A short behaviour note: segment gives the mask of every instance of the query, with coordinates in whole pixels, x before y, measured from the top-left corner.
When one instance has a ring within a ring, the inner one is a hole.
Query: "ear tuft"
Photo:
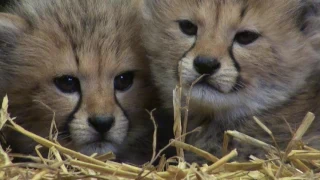
[[[23,19],[18,16],[12,14],[6,13],[0,13],[0,28],[3,29],[9,29],[15,32],[21,32],[25,30],[27,26],[27,22]]]
[[[10,45],[14,45],[16,43],[17,39],[26,29],[28,27],[27,22],[18,16],[12,14],[4,13],[0,13],[0,49],[2,46],[2,44]]]
[[[12,64],[11,58],[10,56],[18,41],[19,36],[21,36],[28,26],[27,25],[26,21],[21,18],[18,16],[12,14],[4,13],[0,13],[0,63],[1,67],[0,72],[0,94],[1,94],[5,93],[1,91],[8,89],[7,88],[11,86],[8,80],[13,72],[12,69],[9,72],[10,67],[9,64]]]
[[[305,35],[312,44],[315,49],[320,50],[320,1],[318,0],[301,0],[301,11],[298,23],[300,29]]]
[[[143,18],[147,20],[150,20],[151,18],[151,11],[150,7],[151,8],[149,4],[151,3],[149,2],[154,0],[144,0],[141,2],[140,9],[141,13]]]
[[[154,10],[155,12],[155,7],[159,7],[159,1],[166,1],[164,0],[144,0],[141,2],[140,9],[142,13],[142,17],[146,20],[151,20],[153,16]]]
[[[305,33],[307,34],[313,31],[316,25],[318,29],[318,27],[320,20],[320,1],[314,0],[302,0],[301,3],[300,15],[298,21],[298,25],[300,26],[300,30]]]

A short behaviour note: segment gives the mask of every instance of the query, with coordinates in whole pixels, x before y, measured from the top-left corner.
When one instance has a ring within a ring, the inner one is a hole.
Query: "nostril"
[[[88,120],[90,124],[96,131],[100,133],[104,133],[110,130],[114,123],[114,117],[112,116],[95,116],[88,119]]]
[[[200,74],[210,74],[210,75],[215,73],[219,68],[220,70],[221,65],[219,61],[217,59],[208,57],[204,57],[198,56],[194,61],[194,67],[196,71]]]

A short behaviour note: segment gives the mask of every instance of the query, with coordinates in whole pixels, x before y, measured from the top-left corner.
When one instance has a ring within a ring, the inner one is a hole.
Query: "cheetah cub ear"
[[[12,14],[6,13],[0,13],[0,50],[4,50],[3,48],[13,47],[16,42],[18,37],[26,30],[27,26],[27,22],[23,19],[18,16]]]
[[[298,19],[298,24],[300,27],[301,31],[308,33],[314,29],[315,31],[315,25],[319,25],[320,21],[319,16],[320,1],[308,0],[302,0],[300,3],[299,15],[300,15]]]
[[[320,50],[320,1],[318,0],[303,0],[299,3],[301,3],[300,10],[300,16],[298,19],[298,24],[301,30],[306,36],[310,41],[312,43],[316,50]]]
[[[15,40],[19,34],[23,33],[27,26],[27,22],[23,19],[18,16],[12,14],[4,13],[0,13],[0,38],[1,42],[0,43],[14,43],[15,41]]]
[[[16,45],[18,41],[19,36],[23,34],[27,27],[27,22],[18,16],[11,14],[4,13],[0,13],[0,56],[1,64],[8,64],[10,60],[10,58],[6,57],[10,51],[11,52],[13,51],[12,50]],[[1,89],[7,89],[5,88],[8,84],[5,83],[8,83],[2,79],[5,78],[6,74],[2,74],[5,72],[4,71],[0,71],[0,85]],[[3,99],[0,99],[0,103],[1,101]]]
[[[157,11],[163,6],[160,6],[167,3],[167,0],[142,0],[140,4],[140,9],[142,13],[142,17],[146,20],[152,20],[153,16],[153,14]]]

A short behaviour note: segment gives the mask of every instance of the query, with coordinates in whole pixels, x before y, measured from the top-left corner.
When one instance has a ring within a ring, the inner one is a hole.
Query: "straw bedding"
[[[292,140],[285,151],[281,151],[274,146],[258,140],[236,131],[229,131],[225,132],[223,146],[226,155],[220,159],[209,153],[183,142],[185,135],[193,132],[185,132],[184,126],[187,122],[187,112],[181,115],[179,106],[181,90],[178,86],[174,93],[175,101],[175,122],[174,126],[175,138],[171,140],[167,147],[172,146],[176,147],[178,156],[168,159],[162,153],[162,149],[158,152],[154,152],[152,159],[142,167],[121,163],[113,162],[114,156],[111,152],[101,156],[93,155],[89,157],[61,146],[55,140],[55,134],[51,133],[48,140],[29,132],[14,122],[14,118],[11,118],[8,112],[8,104],[10,104],[7,97],[4,97],[0,114],[0,127],[7,126],[31,138],[39,144],[36,148],[38,156],[34,156],[10,153],[8,149],[0,148],[0,179],[30,179],[34,180],[41,179],[143,179],[153,179],[157,180],[168,179],[189,179],[193,180],[208,179],[279,179],[287,180],[304,179],[320,179],[320,151],[304,145],[301,139],[312,123],[315,118],[312,113],[308,113],[300,126],[293,136]],[[247,144],[253,145],[265,151],[267,160],[263,160],[252,156],[250,162],[233,162],[233,160],[238,154],[236,149],[230,152],[227,151],[228,147],[228,142],[232,139]],[[190,151],[206,159],[210,164],[199,165],[195,163],[189,164],[183,160],[184,151]],[[256,118],[255,119],[258,125],[272,137],[272,132]],[[50,149],[48,157],[43,157],[38,149],[45,147]],[[12,158],[23,158],[29,160],[27,163],[12,163]],[[160,160],[158,165],[151,165],[158,157]],[[156,136],[154,136],[154,148],[156,144]],[[54,121],[51,126],[54,130]],[[176,165],[172,165],[174,161]]]

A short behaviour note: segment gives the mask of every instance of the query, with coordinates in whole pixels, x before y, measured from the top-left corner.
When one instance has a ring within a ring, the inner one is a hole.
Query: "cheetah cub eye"
[[[80,82],[78,78],[68,75],[64,75],[56,78],[54,78],[54,83],[57,88],[62,92],[68,94],[77,93],[75,92],[80,92],[81,88],[80,86]]]
[[[185,34],[189,36],[193,36],[197,35],[198,27],[190,21],[188,20],[180,20],[176,21],[179,23],[180,30]]]
[[[115,77],[114,82],[114,86],[115,90],[120,91],[126,91],[130,89],[133,83],[134,77],[134,73],[132,72],[127,72],[122,74],[121,74]]]
[[[252,31],[245,30],[245,31],[238,32],[235,36],[234,39],[234,41],[242,45],[248,45],[256,41],[260,36],[261,35],[257,33]]]

